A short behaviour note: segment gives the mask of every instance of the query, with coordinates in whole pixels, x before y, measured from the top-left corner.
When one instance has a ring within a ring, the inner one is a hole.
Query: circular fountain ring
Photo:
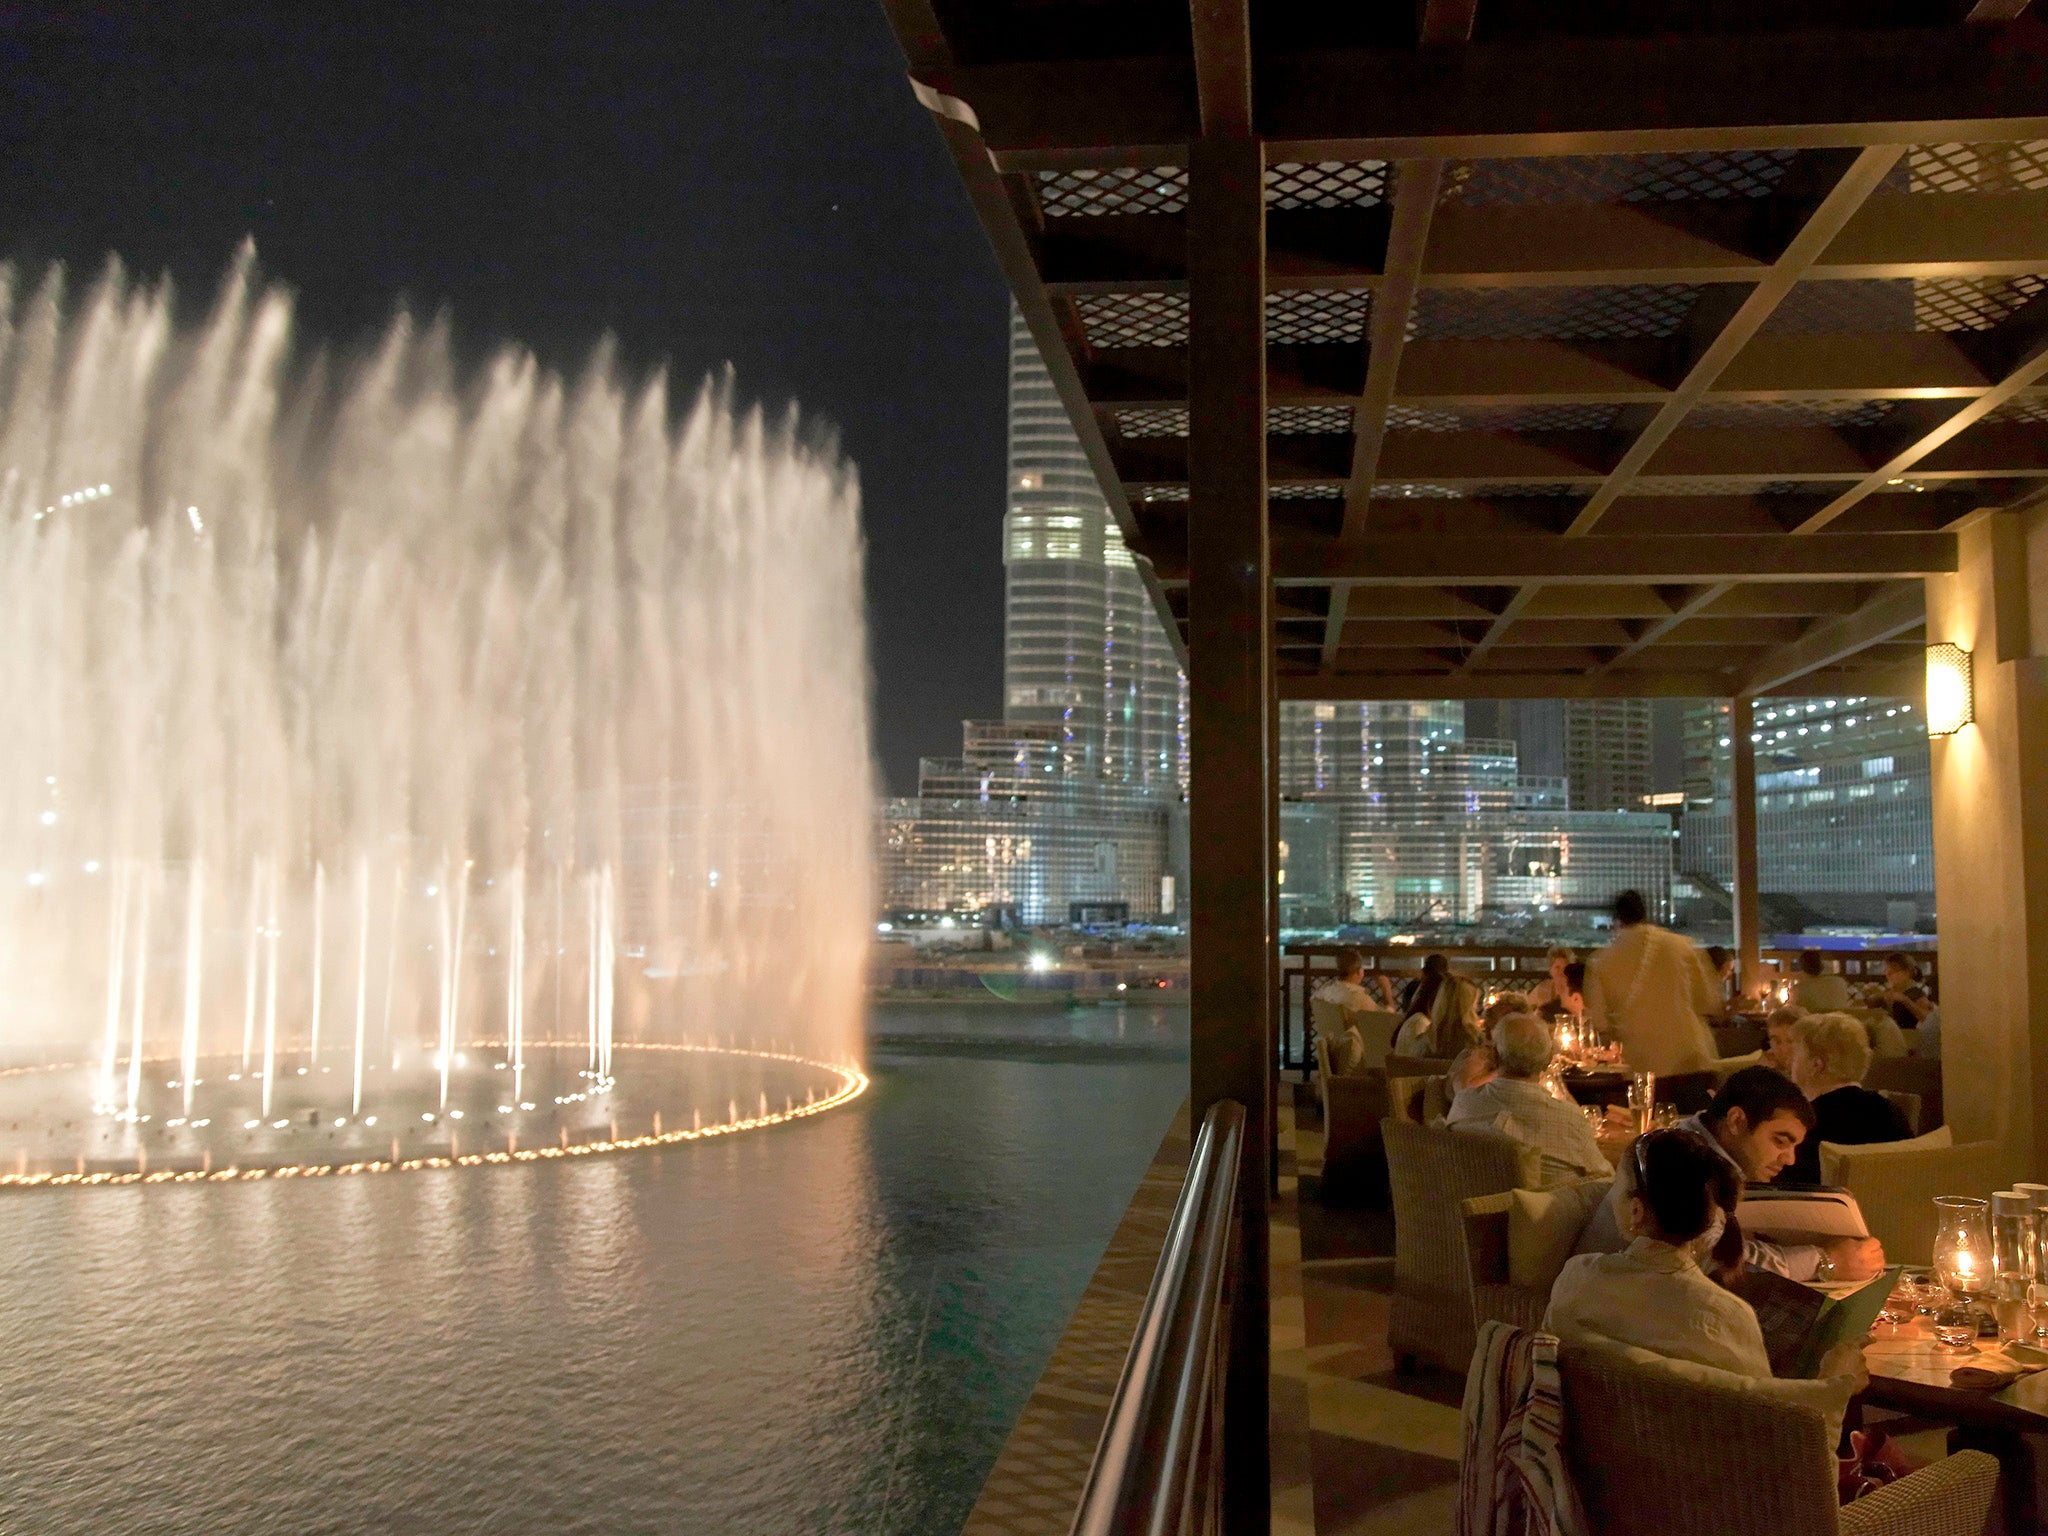
[[[709,1125],[632,1136],[475,1153],[333,1163],[267,1164],[204,1170],[186,1169],[74,1172],[0,1173],[0,1190],[108,1187],[147,1184],[189,1184],[413,1172],[435,1169],[523,1164],[640,1151],[754,1131],[820,1114],[853,1101],[869,1089],[871,1079],[859,1068],[786,1052],[701,1044],[620,1041],[612,1047],[615,1052],[678,1052],[775,1062],[819,1071],[839,1081],[835,1092],[804,1104]],[[66,1064],[0,1069],[4,1078],[77,1070],[77,1064]],[[528,1050],[586,1049],[586,1041],[528,1041]],[[487,1049],[503,1042],[477,1041],[473,1045]]]

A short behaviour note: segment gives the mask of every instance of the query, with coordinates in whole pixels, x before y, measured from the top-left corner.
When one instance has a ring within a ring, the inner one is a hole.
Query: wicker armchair
[[[1562,1351],[1565,1454],[1592,1530],[1610,1536],[1982,1536],[1996,1495],[1999,1463],[1981,1451],[1961,1451],[1845,1507],[1838,1506],[1831,1429],[1820,1409],[1746,1388],[1742,1377],[1629,1349],[1579,1345]]]
[[[1315,1042],[1324,1133],[1322,1187],[1326,1201],[1359,1201],[1384,1209],[1387,1183],[1380,1126],[1390,1109],[1387,1075],[1377,1067],[1350,1074],[1333,1071],[1331,1040],[1320,1035]]]
[[[2000,1148],[1996,1142],[1986,1141],[1954,1146],[1922,1146],[1909,1141],[1863,1145],[1821,1144],[1821,1164],[1823,1181],[1847,1188],[1857,1199],[1870,1232],[1883,1243],[1889,1261],[1907,1264],[1929,1263],[1935,1227],[1933,1200],[1938,1195],[1975,1192],[2002,1187]]]
[[[1511,1283],[1509,1252],[1510,1195],[1506,1192],[1467,1199],[1462,1203],[1464,1240],[1474,1333],[1487,1321],[1500,1321],[1516,1328],[1539,1328],[1548,1306],[1548,1292]]]
[[[1540,1160],[1535,1151],[1494,1132],[1433,1128],[1390,1116],[1383,1125],[1396,1234],[1395,1289],[1389,1312],[1389,1345],[1404,1370],[1423,1359],[1460,1374],[1467,1370],[1476,1342],[1462,1222],[1462,1201],[1519,1187],[1536,1188],[1540,1183]]]

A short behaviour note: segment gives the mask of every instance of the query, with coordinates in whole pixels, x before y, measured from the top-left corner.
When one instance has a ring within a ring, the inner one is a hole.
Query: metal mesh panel
[[[1120,410],[1115,412],[1117,431],[1125,438],[1161,437],[1186,437],[1189,432],[1188,413],[1184,408],[1164,407]]]
[[[1694,200],[1767,196],[1784,175],[1797,150],[1769,149],[1598,156],[1572,156],[1454,161],[1446,172],[1439,202],[1477,206]]]
[[[1090,344],[1097,347],[1186,345],[1188,337],[1188,309],[1185,295],[1174,293],[1125,293],[1077,296],[1074,302]]]
[[[1372,497],[1380,499],[1460,499],[1463,494],[1459,489],[1439,484],[1408,482],[1376,482],[1372,489]]]
[[[1778,429],[1808,425],[1843,427],[1863,427],[1876,424],[1897,409],[1895,400],[1849,401],[1822,401],[1734,401],[1702,404],[1685,415],[1683,426],[1720,429]]]
[[[1083,169],[1039,172],[1038,189],[1042,209],[1047,217],[1089,216],[1110,214],[1182,212],[1187,206],[1187,171],[1169,167],[1152,169]]]
[[[2048,279],[2035,274],[2007,277],[1945,278],[1920,281],[1915,284],[1915,317],[1917,329],[1948,332],[1989,330],[2015,313],[2028,301],[2048,287]]]
[[[1620,339],[1669,336],[1677,331],[1703,291],[1696,285],[1638,284],[1617,286],[1480,289],[1476,288],[1424,289],[1419,294],[1409,324],[1409,337],[1424,340]]]
[[[1797,283],[1764,323],[1764,331],[1798,335],[1859,334],[1914,330],[1914,282],[1909,279],[1877,279],[1873,280],[1823,280]]]
[[[1914,146],[1907,158],[1912,193],[2027,191],[2048,191],[2048,140],[1972,144],[1954,143]]]
[[[1508,405],[1447,408],[1392,406],[1387,423],[1394,430],[1432,432],[1476,431],[1541,432],[1603,431],[1611,427],[1621,408],[1613,404],[1570,404],[1547,406]]]
[[[1270,487],[1269,495],[1271,500],[1306,500],[1321,501],[1342,499],[1346,488],[1336,485],[1299,485],[1289,484]]]
[[[1281,163],[1267,167],[1264,177],[1264,201],[1270,209],[1331,208],[1380,203],[1386,199],[1391,172],[1388,163],[1380,159],[1355,162]]]
[[[1626,494],[1644,496],[1737,496],[1815,494],[1829,493],[1854,482],[1843,479],[1838,486],[1835,482],[1767,481],[1750,478],[1728,477],[1724,478],[1639,477],[1629,484]]]
[[[1293,406],[1269,408],[1266,427],[1270,434],[1346,434],[1352,430],[1354,413],[1350,407],[1330,406]]]
[[[1547,483],[1525,482],[1493,483],[1472,488],[1467,494],[1478,499],[1571,497],[1582,496],[1590,487],[1598,485],[1604,477],[1593,473],[1582,483],[1551,482]]]
[[[1370,317],[1370,294],[1363,290],[1282,291],[1265,295],[1265,318],[1269,344],[1300,344],[1363,341]]]
[[[1812,335],[1888,333],[1910,331],[1982,331],[2000,324],[2048,286],[2048,275],[2005,276],[1925,279],[1864,279],[1811,281],[1797,284],[1763,327],[1774,333]]]
[[[2048,394],[2031,394],[2017,397],[1995,408],[1981,420],[1986,424],[2009,423],[2048,424]]]

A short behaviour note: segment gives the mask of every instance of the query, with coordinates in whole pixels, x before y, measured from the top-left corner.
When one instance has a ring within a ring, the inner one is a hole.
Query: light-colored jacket
[[[1753,1389],[1818,1408],[1837,1427],[1857,1383],[1847,1376],[1810,1380],[1773,1377],[1760,1325],[1749,1303],[1718,1285],[1700,1270],[1689,1249],[1638,1237],[1621,1253],[1579,1256],[1568,1260],[1554,1284],[1543,1328],[1567,1343],[1615,1343],[1643,1348],[1663,1357],[1717,1368],[1747,1379]]]
[[[1541,1157],[1543,1187],[1550,1188],[1582,1177],[1607,1175],[1613,1171],[1583,1113],[1574,1105],[1555,1098],[1540,1082],[1498,1076],[1482,1085],[1457,1092],[1446,1118],[1452,1128],[1482,1128],[1496,1131],[1535,1149]]]
[[[1718,1007],[1717,988],[1703,953],[1678,935],[1646,922],[1624,928],[1587,965],[1585,992],[1587,1022],[1591,1027],[1619,1039],[1629,1068],[1669,1076],[1708,1070],[1716,1058],[1713,1037],[1704,1019]]]

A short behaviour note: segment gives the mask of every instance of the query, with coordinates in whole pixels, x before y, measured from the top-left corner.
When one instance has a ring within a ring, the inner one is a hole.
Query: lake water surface
[[[855,1106],[788,1127],[645,1155],[308,1183],[106,1189],[0,1195],[0,1532],[24,1536],[118,1533],[688,1533],[949,1533],[957,1530],[1186,1088],[1184,1010],[1138,1007],[1073,1011],[988,1004],[879,1006],[871,1021],[873,1090]]]

